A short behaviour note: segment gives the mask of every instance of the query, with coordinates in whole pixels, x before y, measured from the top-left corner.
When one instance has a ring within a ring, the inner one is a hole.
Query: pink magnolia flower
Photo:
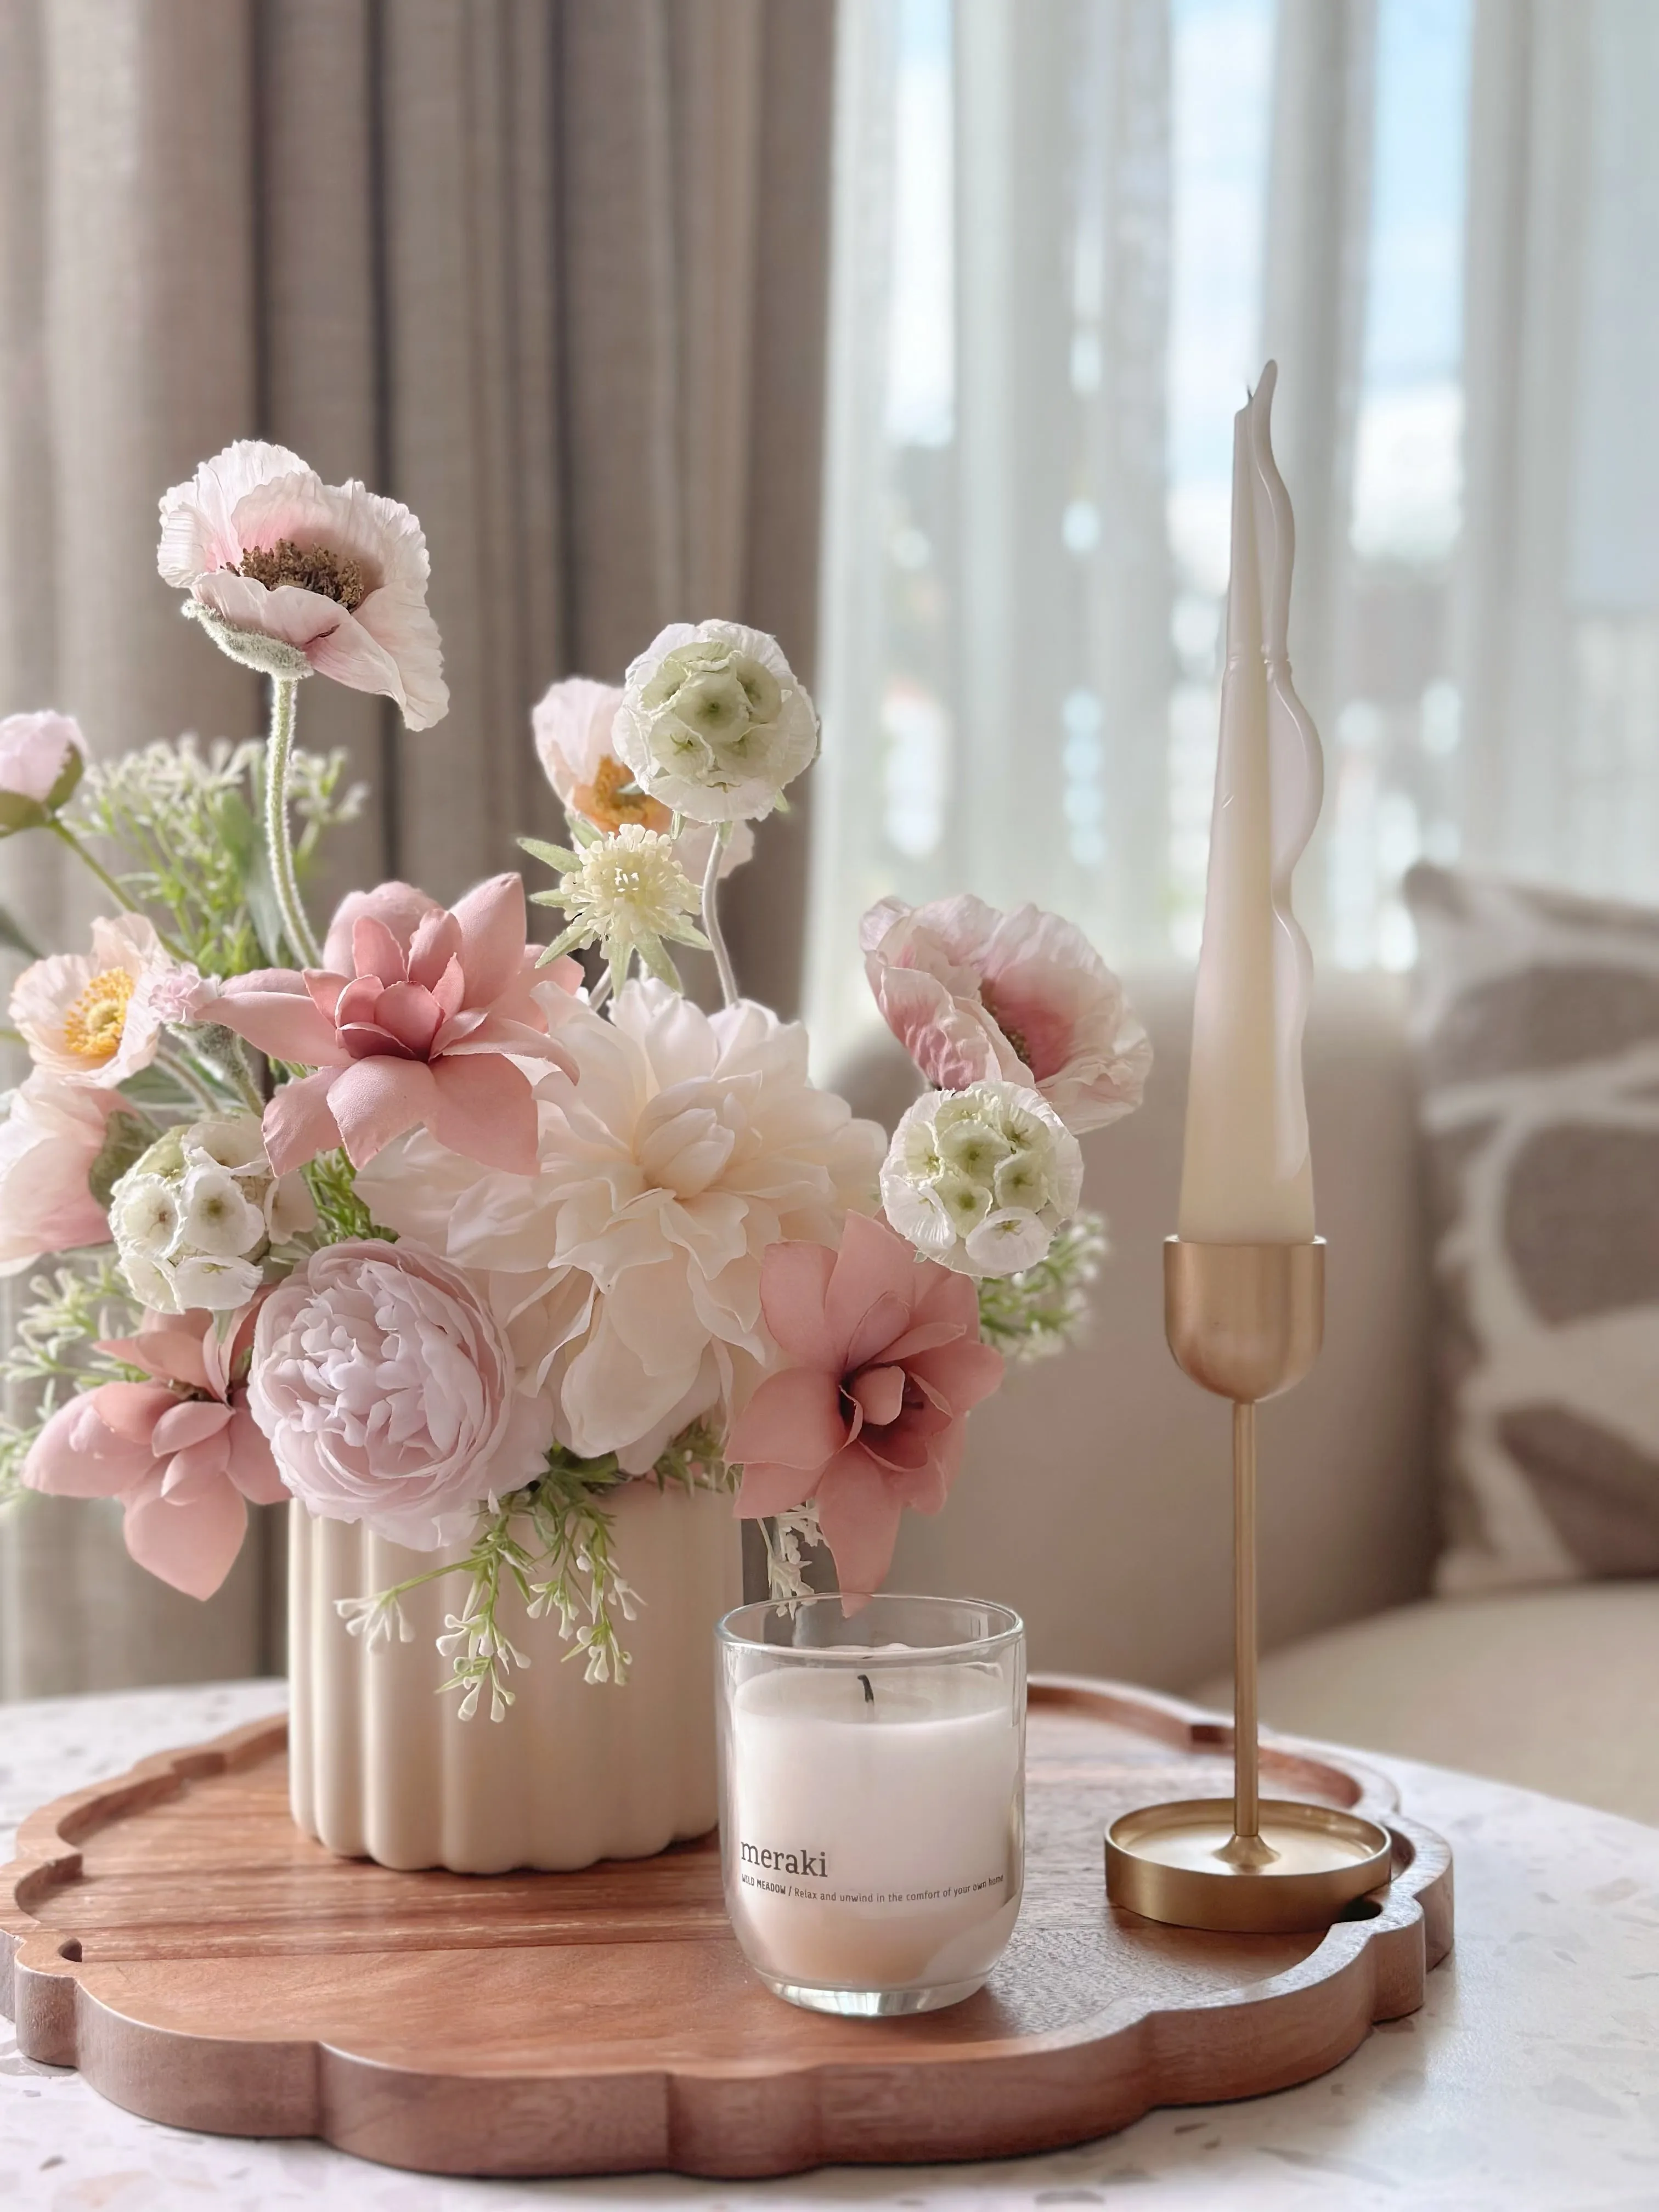
[[[122,1104],[112,1091],[70,1085],[37,1071],[13,1094],[9,1115],[0,1131],[0,1277],[15,1274],[43,1255],[107,1241],[109,1231],[106,1212],[88,1189],[88,1175],[105,1142],[109,1118]]]
[[[467,1275],[415,1243],[361,1240],[324,1247],[264,1301],[255,1338],[251,1404],[290,1491],[316,1516],[364,1523],[396,1543],[426,1551],[465,1538],[477,1507],[491,1492],[504,1497],[542,1473],[553,1431],[549,1401],[516,1390],[514,1364],[503,1333]]]
[[[21,1480],[32,1489],[61,1496],[118,1498],[124,1505],[124,1535],[130,1554],[143,1568],[187,1595],[205,1600],[219,1587],[234,1560],[246,1532],[247,1503],[276,1504],[286,1495],[268,1445],[247,1408],[244,1376],[254,1318],[250,1307],[228,1344],[218,1340],[212,1316],[200,1310],[180,1316],[148,1316],[137,1338],[112,1340],[100,1347],[149,1374],[150,1382],[107,1382],[70,1401],[51,1417],[25,1458]]]
[[[140,915],[128,913],[93,921],[91,955],[55,955],[33,963],[18,976],[10,1000],[11,1019],[27,1040],[36,1067],[71,1085],[113,1089],[149,1066],[155,1057],[164,1022],[172,1018],[180,975],[194,988],[199,981],[193,969],[182,968],[164,951],[153,926]]]
[[[68,799],[79,781],[85,764],[85,745],[78,725],[72,718],[49,710],[0,718],[0,833],[40,825]]]
[[[849,1215],[838,1254],[811,1243],[776,1243],[763,1260],[762,1303],[768,1328],[788,1364],[760,1384],[727,1435],[726,1457],[744,1468],[738,1510],[745,1517],[772,1516],[817,1499],[822,1531],[833,1553],[848,1612],[878,1589],[890,1567],[902,1508],[939,1512],[962,1463],[966,1413],[1000,1385],[1003,1357],[980,1340],[977,1297],[972,1282],[932,1262],[917,1263],[908,1244],[884,1223]]]
[[[612,834],[632,823],[666,835],[673,819],[670,808],[635,787],[635,774],[615,753],[614,726],[624,696],[621,688],[577,677],[554,683],[532,710],[532,728],[538,757],[568,815],[574,813],[603,832]],[[675,845],[676,859],[692,881],[701,883],[716,830],[708,823],[686,822]],[[752,855],[755,837],[748,823],[734,823],[720,868],[722,879]]]
[[[191,594],[191,607],[227,651],[269,673],[321,673],[348,687],[392,697],[410,729],[429,727],[449,710],[439,634],[425,601],[430,562],[421,525],[405,506],[368,491],[359,481],[329,486],[291,450],[259,441],[240,440],[198,467],[192,480],[170,489],[161,501],[158,568],[164,580]]]
[[[1151,1064],[1151,1045],[1116,977],[1073,925],[1028,903],[1005,915],[969,895],[911,908],[892,897],[868,909],[860,927],[867,975],[883,1017],[933,1085],[954,1091],[987,1079],[1036,1089],[1075,1135],[1109,1124],[1139,1106]]]
[[[404,1130],[424,1125],[440,1143],[486,1165],[527,1175],[536,1171],[537,1111],[530,1081],[509,1054],[574,1066],[568,1053],[549,1038],[546,1016],[534,997],[537,948],[526,943],[526,902],[520,878],[507,873],[476,886],[451,913],[400,882],[347,900],[329,931],[322,970],[262,969],[205,989],[197,1000],[198,1018],[221,1022],[270,1055],[318,1071],[280,1087],[264,1115],[266,1153],[277,1176],[340,1143],[360,1168]],[[581,971],[568,959],[551,970],[555,981],[574,993]]]

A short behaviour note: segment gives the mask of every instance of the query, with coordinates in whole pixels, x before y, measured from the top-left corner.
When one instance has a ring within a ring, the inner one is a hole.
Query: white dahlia
[[[479,1169],[418,1132],[392,1146],[359,1173],[358,1191],[380,1222],[489,1277],[492,1308],[507,1324],[523,1390],[551,1395],[558,1440],[584,1457],[615,1451],[629,1473],[647,1472],[675,1433],[706,1413],[722,1422],[772,1356],[760,1309],[761,1254],[781,1237],[836,1245],[848,1212],[873,1212],[884,1133],[808,1080],[805,1030],[746,1000],[709,1016],[664,985],[648,980],[625,986],[608,1021],[555,988],[538,992],[555,1037],[576,1062],[577,1080],[551,1069],[538,1079],[539,1168],[533,1178]]]

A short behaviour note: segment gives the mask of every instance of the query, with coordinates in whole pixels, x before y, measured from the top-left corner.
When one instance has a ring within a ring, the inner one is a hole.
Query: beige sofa
[[[1393,980],[1331,976],[1321,982],[1305,1053],[1319,1224],[1329,1244],[1327,1347],[1310,1379],[1261,1414],[1263,1710],[1269,1725],[1463,1767],[1659,1823],[1659,1583],[1597,1583],[1452,1601],[1430,1596],[1438,1528],[1430,1443],[1431,1273],[1403,987]],[[975,1592],[1013,1602],[1028,1620],[1034,1666],[1113,1674],[1226,1702],[1231,1644],[1229,1417],[1176,1370],[1162,1340],[1161,1243],[1175,1221],[1181,1162],[1190,982],[1152,975],[1132,986],[1158,1054],[1143,1111],[1085,1141],[1089,1200],[1109,1215],[1115,1251],[1096,1290],[1097,1322],[1085,1349],[1023,1370],[973,1419],[968,1463],[947,1510],[935,1520],[908,1516],[892,1586]],[[908,1066],[883,1038],[861,1054],[844,1084],[855,1104],[890,1125],[913,1088]]]

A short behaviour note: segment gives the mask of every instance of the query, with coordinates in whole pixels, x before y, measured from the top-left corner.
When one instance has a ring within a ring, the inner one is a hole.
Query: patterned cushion
[[[1405,886],[1420,942],[1417,1012],[1436,1249],[1439,1432],[1449,1540],[1438,1575],[1443,1590],[1659,1573],[1659,914],[1419,866]]]

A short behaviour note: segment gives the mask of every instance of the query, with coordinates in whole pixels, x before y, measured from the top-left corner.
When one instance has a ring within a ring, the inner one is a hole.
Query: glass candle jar
[[[775,1993],[798,2004],[837,2013],[871,2015],[926,2011],[959,2002],[981,1986],[1010,1939],[1020,1906],[1024,1863],[1024,1632],[1018,1614],[994,1603],[881,1594],[848,1619],[834,1595],[805,1600],[792,1614],[767,1601],[730,1613],[718,1629],[722,1855],[727,1911],[744,1958]]]

